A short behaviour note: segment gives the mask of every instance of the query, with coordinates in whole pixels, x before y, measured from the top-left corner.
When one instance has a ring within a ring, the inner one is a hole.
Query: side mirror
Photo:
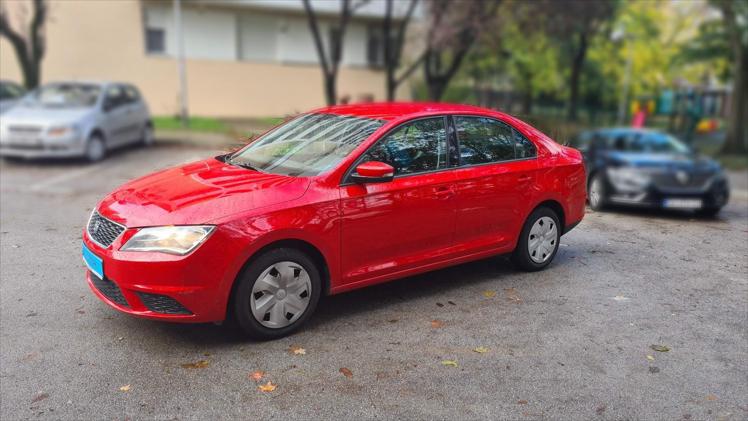
[[[394,177],[394,168],[388,164],[377,161],[370,161],[359,164],[356,168],[354,173],[352,173],[351,178],[354,182],[363,184],[366,183],[379,183],[392,181]]]

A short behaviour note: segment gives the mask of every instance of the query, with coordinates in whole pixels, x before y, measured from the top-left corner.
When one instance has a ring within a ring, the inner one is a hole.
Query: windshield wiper
[[[263,172],[257,168],[246,162],[238,162],[228,159],[230,160],[226,160],[227,163],[246,169],[258,172]]]

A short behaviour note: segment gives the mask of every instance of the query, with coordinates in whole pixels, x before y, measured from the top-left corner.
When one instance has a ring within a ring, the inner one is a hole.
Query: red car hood
[[[154,173],[127,183],[110,193],[100,204],[98,209],[101,214],[128,227],[209,223],[214,220],[232,214],[296,199],[304,194],[310,183],[310,179],[263,173],[226,164],[216,159],[207,159]]]

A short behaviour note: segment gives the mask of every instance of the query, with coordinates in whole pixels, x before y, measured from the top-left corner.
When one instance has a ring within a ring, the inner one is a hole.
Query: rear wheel
[[[279,248],[265,253],[254,260],[241,276],[233,298],[233,309],[236,322],[247,335],[259,339],[273,339],[285,336],[298,329],[313,313],[319,300],[322,285],[318,268],[307,255],[295,249]]]
[[[559,245],[561,232],[561,228],[558,217],[554,211],[546,207],[540,207],[533,211],[527,219],[524,225],[511,260],[520,268],[527,271],[536,271],[541,270],[548,266],[556,255]]]
[[[147,147],[152,146],[155,140],[153,128],[149,123],[144,126],[141,136],[141,142],[143,146]]]
[[[590,181],[588,188],[588,197],[590,208],[596,211],[604,210],[607,200],[607,194],[605,186],[605,181],[600,174],[595,174]]]

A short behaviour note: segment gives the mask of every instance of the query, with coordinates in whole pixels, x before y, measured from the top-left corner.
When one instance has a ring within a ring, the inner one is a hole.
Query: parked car
[[[506,114],[470,106],[443,104],[396,103],[336,106],[307,113],[277,127],[239,151],[158,172],[130,182],[113,191],[96,206],[84,231],[82,253],[88,266],[87,281],[97,297],[120,311],[145,318],[182,322],[216,322],[232,316],[249,336],[272,339],[292,332],[309,318],[322,294],[334,294],[499,254],[510,254],[518,267],[532,272],[547,267],[557,253],[560,237],[579,223],[584,215],[586,196],[582,156],[578,151],[559,145],[529,125]]]
[[[25,89],[21,86],[13,82],[2,80],[0,80],[0,115],[12,107],[22,98],[25,93]]]
[[[114,148],[139,142],[149,146],[153,141],[153,129],[147,105],[137,89],[130,84],[111,82],[98,83],[88,82],[58,82],[45,85],[28,94],[20,103],[6,112],[0,121],[0,156],[22,158],[84,157],[92,162],[102,160],[108,151]]]
[[[729,200],[728,181],[721,166],[713,160],[699,155],[691,148],[671,135],[653,130],[629,128],[613,128],[583,132],[570,143],[583,153],[588,173],[588,193],[590,208],[600,210],[611,204],[642,207],[691,210],[706,216],[715,216]]]

